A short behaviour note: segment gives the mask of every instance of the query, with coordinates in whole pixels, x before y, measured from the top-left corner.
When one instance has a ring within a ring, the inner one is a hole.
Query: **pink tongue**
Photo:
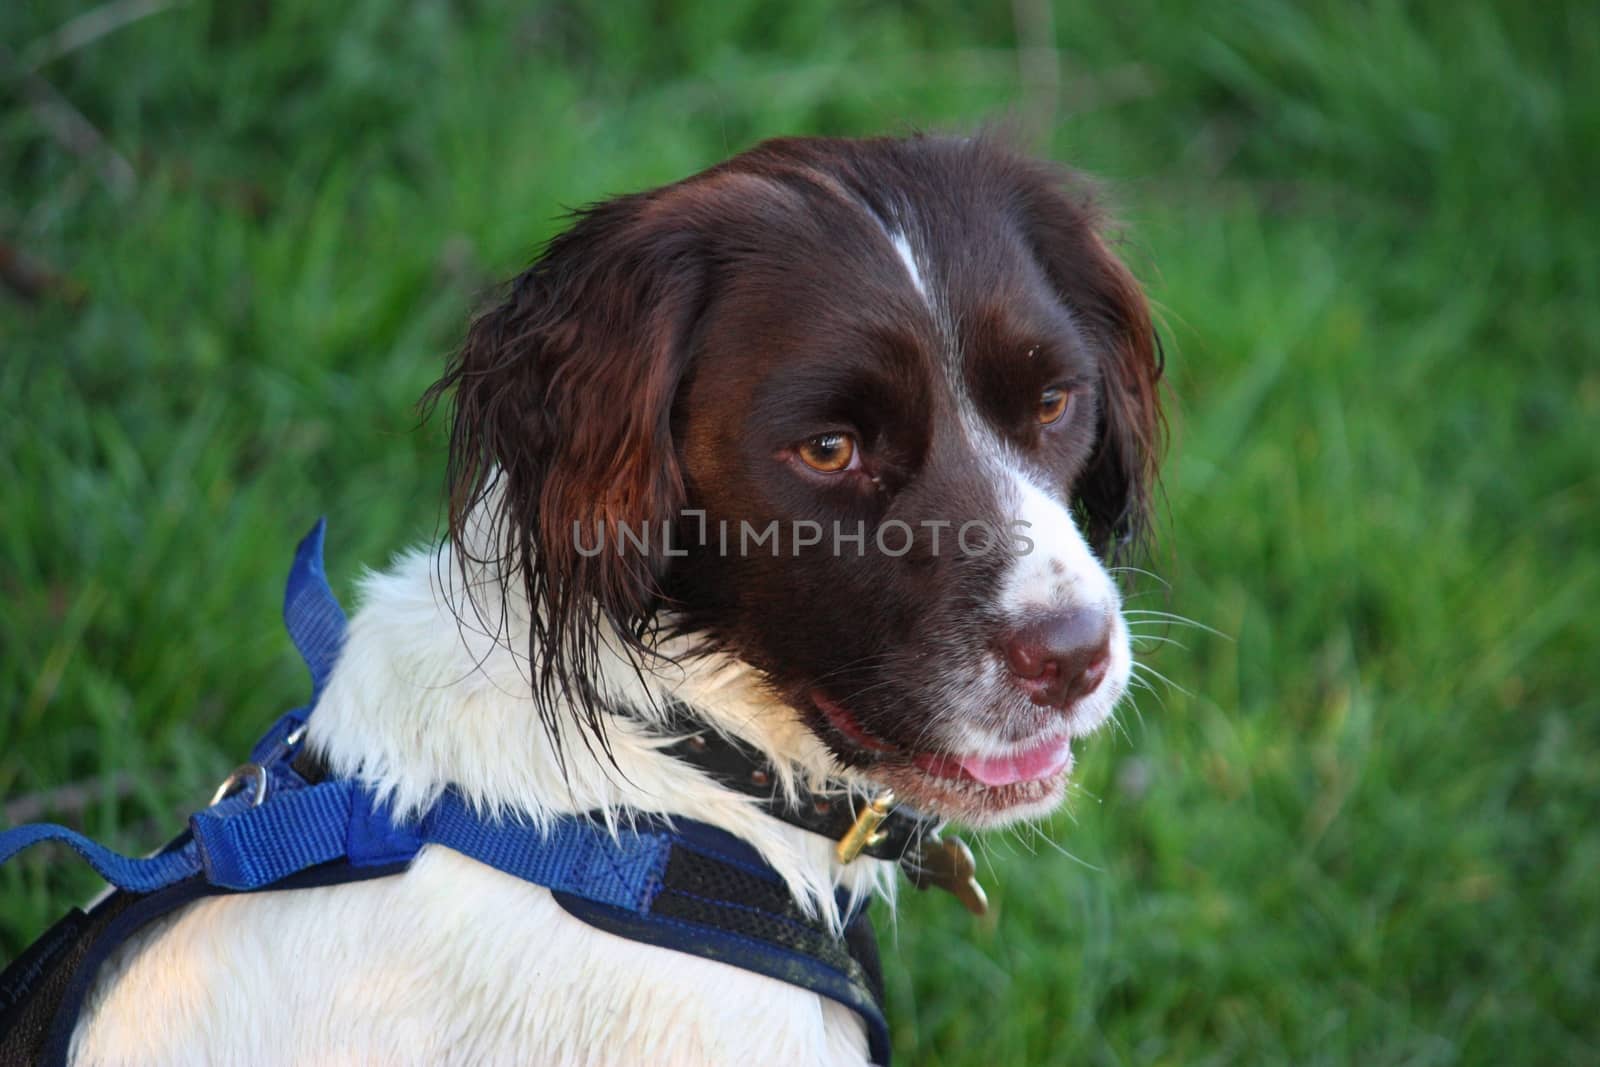
[[[1048,778],[1058,774],[1071,760],[1070,740],[1063,739],[1007,756],[998,757],[958,756],[960,767],[984,785],[993,787]]]

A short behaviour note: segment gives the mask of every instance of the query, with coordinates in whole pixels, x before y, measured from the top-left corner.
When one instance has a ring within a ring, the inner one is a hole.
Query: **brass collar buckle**
[[[894,790],[884,790],[865,805],[857,814],[854,822],[844,836],[838,840],[835,846],[835,856],[840,864],[849,864],[866,848],[882,843],[886,835],[877,829],[893,810],[895,799]]]
[[[957,836],[940,837],[931,832],[914,844],[899,864],[919,891],[936,887],[952,894],[974,915],[983,916],[988,910],[987,895],[975,875],[975,862],[970,848]],[[857,813],[854,823],[835,844],[835,856],[841,864],[849,864],[866,849],[881,843],[886,835],[878,828],[894,809],[895,796],[892,790],[886,790],[872,799]]]

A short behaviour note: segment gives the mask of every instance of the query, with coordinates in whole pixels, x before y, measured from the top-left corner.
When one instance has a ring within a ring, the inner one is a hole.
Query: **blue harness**
[[[689,820],[644,816],[614,833],[594,817],[568,815],[546,826],[485,818],[451,790],[418,819],[398,823],[387,805],[353,778],[316,779],[297,758],[308,720],[323,690],[345,637],[346,619],[327,582],[322,560],[324,525],[320,520],[298,547],[285,594],[284,616],[291,638],[311,672],[311,702],[282,716],[252,750],[251,761],[231,774],[208,807],[190,817],[187,831],[150,858],[126,858],[63,826],[35,823],[0,832],[0,864],[35,844],[54,840],[69,845],[118,891],[86,913],[75,909],[0,975],[0,1067],[16,1064],[64,1064],[74,1024],[101,961],[149,921],[206,895],[321,886],[401,873],[424,845],[439,844],[517,878],[549,888],[568,913],[614,934],[738,966],[815,992],[856,1010],[866,1022],[873,1062],[889,1064],[890,1050],[876,947],[865,907],[854,912],[841,939],[798,910],[779,876],[747,843],[717,828]]]

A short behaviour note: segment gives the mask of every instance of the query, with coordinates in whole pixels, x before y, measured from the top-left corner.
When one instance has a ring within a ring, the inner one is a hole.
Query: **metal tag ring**
[[[251,807],[259,807],[266,799],[268,788],[268,778],[264,769],[256,763],[245,763],[234,769],[221,783],[213,795],[208,806],[214,806],[230,795],[248,781],[253,781],[254,785],[251,800]]]

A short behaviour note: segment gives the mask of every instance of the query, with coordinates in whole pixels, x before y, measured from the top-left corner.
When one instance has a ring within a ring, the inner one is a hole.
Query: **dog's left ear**
[[[1081,178],[1040,167],[1024,181],[1023,206],[1034,250],[1061,299],[1087,328],[1101,355],[1100,424],[1096,447],[1077,486],[1076,501],[1084,516],[1088,541],[1103,558],[1112,558],[1140,540],[1147,530],[1166,432],[1159,391],[1165,361],[1143,289],[1105,241],[1106,224]]]

